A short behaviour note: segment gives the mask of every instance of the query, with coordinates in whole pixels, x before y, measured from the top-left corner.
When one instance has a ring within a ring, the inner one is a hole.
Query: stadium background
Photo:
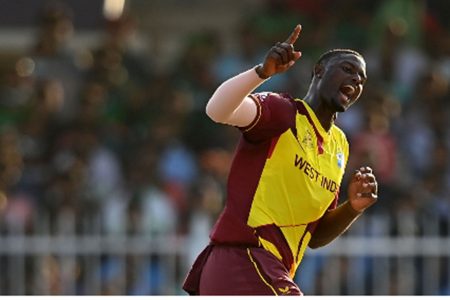
[[[305,294],[358,295],[383,294],[450,295],[450,89],[450,2],[434,0],[341,1],[323,0],[226,0],[130,0],[14,1],[1,0],[0,16],[0,281],[0,294],[25,295],[146,295],[183,295],[181,283],[192,260],[208,241],[208,233],[223,204],[226,176],[239,133],[236,129],[214,124],[204,115],[204,105],[218,84],[230,76],[258,64],[275,41],[284,40],[297,22],[304,28],[296,47],[304,53],[302,59],[287,73],[270,80],[260,90],[288,91],[299,98],[305,94],[313,63],[322,52],[333,47],[355,48],[367,58],[369,82],[360,102],[337,120],[351,142],[350,171],[361,164],[373,165],[380,184],[380,200],[340,239],[317,251],[309,250],[296,278]]]

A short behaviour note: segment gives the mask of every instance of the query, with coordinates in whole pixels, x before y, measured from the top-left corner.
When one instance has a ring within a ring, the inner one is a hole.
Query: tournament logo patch
[[[301,142],[304,147],[308,149],[312,149],[314,147],[313,142],[312,136],[309,130],[307,130],[305,135]]]

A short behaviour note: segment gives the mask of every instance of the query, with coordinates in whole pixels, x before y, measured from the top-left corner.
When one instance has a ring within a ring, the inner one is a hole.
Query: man
[[[304,100],[294,99],[284,94],[268,93],[250,94],[269,77],[288,70],[302,55],[292,47],[302,30],[298,24],[287,40],[272,47],[263,63],[226,81],[216,90],[206,107],[207,114],[215,121],[239,127],[242,134],[229,174],[226,205],[211,233],[211,243],[198,257],[187,277],[183,287],[189,294],[198,295],[302,295],[300,289],[293,281],[293,277],[307,247],[316,248],[327,244],[344,232],[357,217],[377,200],[377,185],[375,177],[369,167],[362,167],[354,173],[348,188],[348,200],[337,207],[338,194],[349,152],[348,143],[343,132],[334,125],[337,113],[346,111],[361,95],[366,78],[365,61],[359,53],[346,49],[331,50],[323,55],[314,67],[312,81]]]

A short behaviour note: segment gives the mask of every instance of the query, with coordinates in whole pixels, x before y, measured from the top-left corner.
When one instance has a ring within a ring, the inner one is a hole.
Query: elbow
[[[319,243],[310,242],[308,245],[309,248],[313,249],[317,249],[323,246],[324,245],[317,244]]]
[[[208,102],[205,108],[205,112],[206,114],[211,120],[215,121],[216,116],[215,116],[214,112],[211,108],[210,102]]]
[[[325,240],[315,239],[311,239],[309,243],[308,242],[308,247],[312,249],[317,249],[322,247],[330,243]]]
[[[211,104],[211,99],[207,104],[205,108],[205,112],[208,117],[213,121],[217,123],[224,123],[225,120],[223,118],[218,112],[218,110],[212,105]]]

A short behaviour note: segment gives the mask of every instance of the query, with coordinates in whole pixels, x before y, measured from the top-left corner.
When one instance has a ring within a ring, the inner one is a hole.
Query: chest
[[[322,138],[315,133],[313,128],[309,126],[298,126],[296,132],[292,130],[287,131],[279,137],[272,155],[266,164],[272,168],[275,168],[277,173],[288,181],[292,181],[292,184],[300,184],[309,186],[311,190],[320,189],[324,189],[334,194],[339,186],[343,176],[347,159],[345,152],[345,145],[332,136]]]

